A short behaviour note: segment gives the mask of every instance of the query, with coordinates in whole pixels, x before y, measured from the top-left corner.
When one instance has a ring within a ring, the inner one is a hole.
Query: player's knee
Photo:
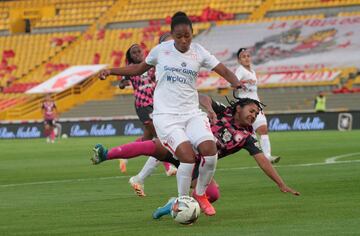
[[[213,141],[208,140],[201,143],[198,147],[199,151],[202,156],[213,156],[217,154],[217,150],[215,142]]]
[[[206,190],[206,194],[208,198],[208,200],[212,203],[216,201],[220,198],[220,191],[217,185],[215,184],[212,184],[208,185],[208,186]]]
[[[175,155],[179,160],[180,162],[187,163],[195,163],[196,157],[195,153],[192,148],[192,147],[189,142],[185,142],[181,144],[176,148]]]

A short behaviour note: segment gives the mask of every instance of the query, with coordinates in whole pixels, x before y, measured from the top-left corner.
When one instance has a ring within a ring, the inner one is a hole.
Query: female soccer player
[[[46,139],[49,144],[49,142],[54,143],[55,141],[55,120],[57,116],[57,109],[55,104],[53,100],[52,99],[50,94],[47,94],[43,103],[41,108],[43,113],[44,121],[44,126]]]
[[[242,97],[248,97],[260,101],[257,92],[257,77],[255,72],[251,66],[251,56],[248,50],[244,48],[240,48],[237,53],[237,57],[239,64],[240,64],[235,73],[239,80],[243,84],[242,88],[238,89],[238,93],[237,96]],[[260,144],[263,151],[265,155],[271,162],[271,163],[275,163],[279,162],[280,158],[279,156],[272,156],[271,151],[270,140],[268,134],[267,121],[265,116],[262,111],[257,117],[256,121],[254,122],[253,127],[256,132],[260,137]]]
[[[135,97],[135,108],[139,119],[143,122],[145,129],[144,136],[137,141],[146,140],[150,140],[155,137],[157,137],[155,129],[152,122],[151,114],[153,111],[153,94],[155,87],[155,76],[154,69],[151,69],[140,76],[132,76],[124,77],[124,79],[120,80],[119,85],[120,89],[124,89],[127,84],[131,82],[135,91],[134,93]],[[142,197],[145,196],[143,188],[143,183],[146,177],[150,175],[157,167],[161,163],[156,159],[150,156],[147,161],[139,173],[129,179],[129,183],[137,194]],[[145,56],[142,48],[138,44],[134,44],[126,51],[126,59],[127,65],[137,64],[143,61]],[[174,166],[166,162],[162,162],[165,168],[166,175],[169,176],[175,175],[177,170]],[[165,33],[159,37],[159,43],[161,43],[172,39],[170,33]],[[126,172],[127,159],[120,159],[120,169],[123,173]]]
[[[300,193],[288,187],[281,178],[260,149],[256,146],[257,140],[252,136],[253,132],[252,125],[256,119],[257,115],[261,112],[262,106],[258,101],[248,98],[240,98],[235,102],[231,102],[231,105],[227,107],[212,100],[207,96],[201,95],[200,100],[201,104],[205,107],[210,117],[214,118],[211,129],[217,139],[218,155],[218,159],[228,156],[245,148],[254,158],[257,163],[264,172],[267,175],[274,181],[282,192],[288,192],[298,196]],[[150,154],[162,161],[169,161],[178,166],[178,161],[173,159],[172,155],[168,152],[156,141],[148,141],[141,143],[136,143],[138,152],[130,152],[135,148],[132,143],[119,146],[122,150],[117,158],[125,157],[130,158],[146,153]],[[216,201],[220,195],[216,182],[213,179],[206,190],[210,203]],[[105,148],[101,147],[101,151],[92,159],[94,164],[98,164],[106,160],[110,159]],[[156,220],[170,211],[170,203],[159,209],[152,215]],[[193,176],[193,186],[195,186],[198,174],[196,167]],[[197,168],[200,162],[197,161]]]
[[[154,68],[150,69],[150,70],[139,76],[128,76],[119,81],[119,86],[122,90],[130,81],[134,89],[135,103],[135,109],[138,116],[140,120],[143,124],[145,128],[144,130],[144,134],[140,140],[150,140],[155,137],[157,137],[155,129],[152,122],[151,114],[153,111],[153,94],[156,85],[155,80],[155,72]],[[143,61],[145,56],[143,50],[139,44],[134,44],[126,51],[126,61],[127,65],[135,64],[139,64]],[[154,168],[158,165],[158,161],[155,159],[150,157],[150,158],[142,170],[142,172],[146,172]],[[163,162],[165,169],[168,176],[176,174],[176,169],[168,163]],[[126,168],[127,160],[120,159],[120,169],[123,173],[126,172]],[[135,188],[139,188],[135,177],[130,180],[130,184]]]
[[[198,182],[193,195],[206,215],[215,215],[215,210],[206,197],[205,191],[213,176],[215,171],[217,159],[217,149],[207,116],[199,109],[198,94],[195,87],[197,76],[201,67],[213,70],[226,79],[235,88],[241,85],[234,74],[200,45],[191,42],[193,33],[192,24],[189,18],[182,12],[178,12],[172,17],[171,28],[171,33],[174,41],[169,41],[158,45],[151,50],[144,62],[126,67],[110,70],[104,70],[100,72],[99,77],[104,80],[109,74],[119,74],[125,76],[141,74],[155,66],[156,72],[157,85],[154,93],[154,104],[153,121],[159,139],[164,146],[177,157],[180,162],[177,173],[178,191],[178,196],[189,195],[192,171],[195,165],[196,154],[193,147],[197,150],[202,157],[202,162],[199,168],[199,173]]]

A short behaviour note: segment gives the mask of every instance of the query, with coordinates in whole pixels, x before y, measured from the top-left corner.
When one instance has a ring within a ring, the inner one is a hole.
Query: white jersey
[[[255,71],[251,68],[251,72],[241,65],[237,68],[237,69],[235,73],[239,81],[244,81],[244,89],[238,89],[238,94],[236,95],[242,98],[248,97],[259,101],[258,95],[257,92],[257,79]]]
[[[211,70],[219,64],[219,61],[205,49],[200,45],[196,43],[192,43],[189,50],[184,53],[179,52],[174,45],[174,41],[172,40],[160,44],[151,50],[145,61],[149,65],[156,66],[156,76],[157,84],[154,93],[154,110],[153,114],[178,114],[191,113],[199,110],[198,93],[196,87],[196,81],[200,68],[203,67]]]

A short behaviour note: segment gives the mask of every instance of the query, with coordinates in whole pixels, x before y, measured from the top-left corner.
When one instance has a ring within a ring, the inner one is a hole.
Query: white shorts
[[[191,114],[153,114],[153,123],[157,133],[159,139],[165,148],[171,152],[171,153],[175,154],[176,148],[182,143],[186,141],[190,141],[194,148],[197,149],[198,145],[203,142],[209,140],[215,141],[206,112],[198,111]]]
[[[265,116],[263,112],[260,112],[257,117],[255,121],[252,126],[255,132],[260,126],[267,125],[267,121]]]

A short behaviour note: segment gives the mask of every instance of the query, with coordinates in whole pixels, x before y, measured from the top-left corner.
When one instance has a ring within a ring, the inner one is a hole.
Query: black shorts
[[[136,107],[136,112],[140,120],[143,124],[145,124],[151,121],[152,121],[151,115],[153,111],[153,106],[147,106],[145,107]]]
[[[54,127],[55,125],[55,121],[52,119],[48,120],[46,120],[45,119],[44,124],[47,125]]]

